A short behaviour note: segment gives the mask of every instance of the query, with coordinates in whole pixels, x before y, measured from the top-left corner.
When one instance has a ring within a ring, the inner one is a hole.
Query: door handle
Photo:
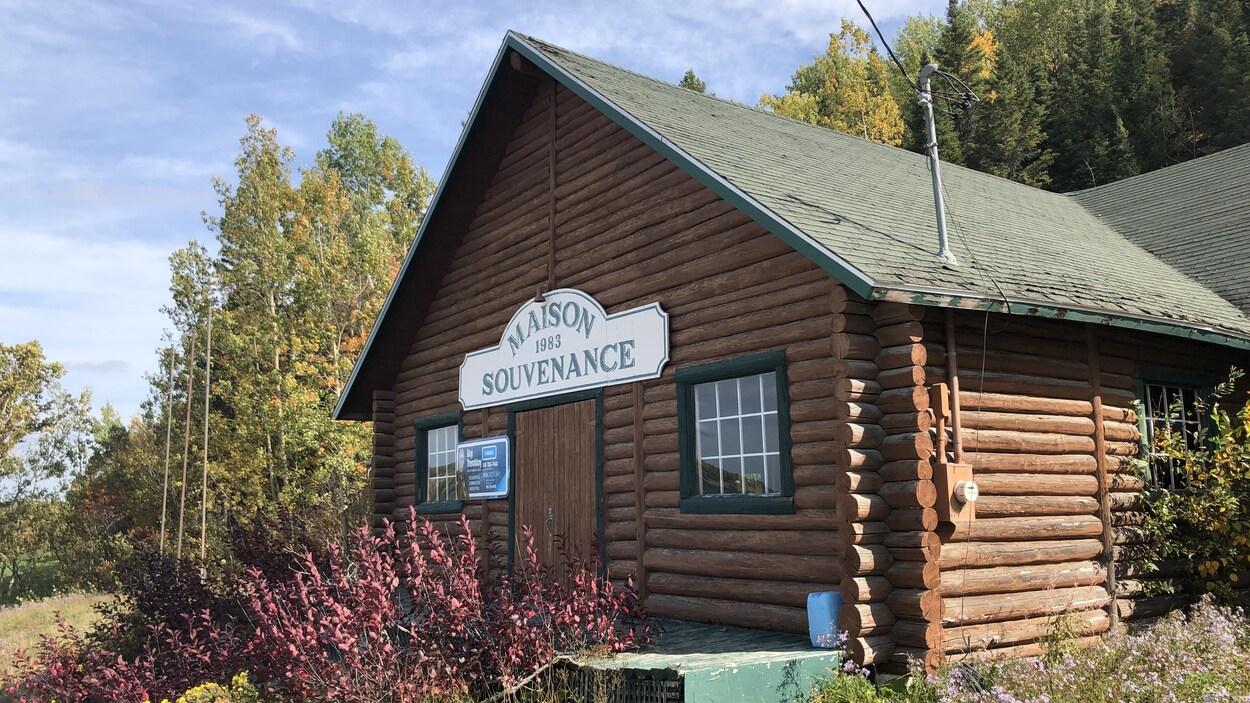
[[[549,507],[547,512],[546,523],[546,527],[549,534],[554,533],[554,508]]]

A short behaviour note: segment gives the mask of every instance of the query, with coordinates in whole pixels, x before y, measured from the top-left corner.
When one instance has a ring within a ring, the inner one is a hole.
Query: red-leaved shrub
[[[229,677],[228,672],[242,670],[246,663],[241,656],[244,642],[235,637],[233,626],[222,626],[207,611],[186,621],[181,629],[173,630],[162,624],[149,628],[139,654],[129,658],[92,642],[91,638],[62,623],[57,635],[44,637],[33,653],[19,655],[15,671],[4,679],[0,689],[19,701],[42,702],[72,702],[155,701],[171,698],[203,681]]]
[[[488,578],[467,521],[462,518],[455,537],[446,536],[410,511],[411,531],[400,532],[391,525],[378,537],[363,529],[353,533],[345,550],[335,545],[294,561],[253,540],[243,573],[214,584],[186,584],[187,566],[153,558],[143,562],[140,593],[128,599],[129,606],[147,608],[137,623],[134,611],[113,608],[89,636],[64,627],[58,636],[46,638],[0,685],[19,701],[100,702],[173,699],[190,687],[205,682],[226,683],[237,671],[250,671],[263,690],[296,701],[411,701],[495,693],[532,679],[560,657],[595,646],[618,652],[647,642],[652,632],[630,582],[621,590],[597,574],[597,560],[584,561],[575,553],[566,553],[564,567],[557,572],[541,564],[526,530],[513,574]],[[161,582],[172,584],[171,593],[157,594]],[[199,602],[211,607],[193,612]],[[274,568],[284,558],[287,568]]]
[[[540,564],[527,532],[514,574],[487,580],[467,520],[461,520],[456,538],[444,537],[427,521],[416,522],[416,534],[398,535],[391,524],[380,538],[358,531],[346,556],[333,549],[325,571],[309,560],[293,580],[273,584],[256,572],[248,583],[249,613],[257,628],[250,645],[251,669],[263,681],[279,682],[279,692],[298,700],[423,700],[433,696],[481,694],[510,686],[561,656],[598,645],[619,652],[646,641],[650,632],[632,588],[617,590],[575,554],[568,554],[562,575]]]

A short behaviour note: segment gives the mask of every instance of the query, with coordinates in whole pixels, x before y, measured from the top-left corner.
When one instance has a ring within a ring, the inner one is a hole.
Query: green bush
[[[1234,370],[1229,379],[1217,387],[1210,398],[1198,400],[1198,409],[1208,420],[1199,432],[1196,443],[1188,443],[1183,435],[1166,427],[1156,428],[1154,452],[1172,460],[1186,481],[1185,489],[1172,491],[1157,489],[1148,492],[1149,513],[1146,528],[1151,537],[1151,561],[1176,560],[1185,565],[1189,590],[1208,591],[1224,602],[1244,601],[1250,575],[1250,398],[1237,403],[1232,396],[1241,372]]]

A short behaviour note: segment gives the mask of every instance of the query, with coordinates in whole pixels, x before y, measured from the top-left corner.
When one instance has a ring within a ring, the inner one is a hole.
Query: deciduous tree
[[[903,127],[901,113],[892,93],[889,68],[873,46],[867,31],[844,18],[840,33],[831,36],[826,53],[815,57],[812,64],[802,66],[795,72],[786,94],[779,96],[764,94],[760,104],[780,115],[827,127],[883,144],[898,145],[902,143]]]

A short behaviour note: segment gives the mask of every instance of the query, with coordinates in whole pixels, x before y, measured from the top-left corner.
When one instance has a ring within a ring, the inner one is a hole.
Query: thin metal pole
[[[186,488],[190,443],[190,425],[193,393],[194,373],[194,358],[197,332],[197,327],[192,327],[192,332],[190,350],[187,367],[188,384],[184,430],[184,450],[183,455],[182,478],[180,486],[180,500],[178,522],[178,533],[176,545],[176,558],[181,560],[183,539],[186,493]]]
[[[204,391],[204,412],[203,419],[204,429],[201,499],[200,562],[204,565],[206,554],[206,513],[208,452],[209,430],[209,407],[211,383],[211,364],[213,308],[210,302],[208,313],[206,343],[206,373]]]
[[[929,158],[934,196],[939,244],[938,258],[952,266],[958,266],[957,258],[949,248],[946,227],[945,208],[941,178],[937,139],[932,97],[930,86],[930,78],[938,69],[936,64],[927,64],[921,71],[919,77],[919,103],[924,110],[927,136],[926,152]]]
[[[163,556],[165,550],[169,473],[171,457],[172,429],[172,404],[175,356],[173,347],[169,347],[168,362],[166,415],[167,433],[165,451],[162,507],[160,523],[160,552]]]
[[[953,440],[953,459],[955,463],[962,463],[963,457],[963,450],[960,411],[960,388],[955,335],[954,314],[949,307],[946,311],[946,347],[948,366],[949,384],[951,399],[951,428]]]

